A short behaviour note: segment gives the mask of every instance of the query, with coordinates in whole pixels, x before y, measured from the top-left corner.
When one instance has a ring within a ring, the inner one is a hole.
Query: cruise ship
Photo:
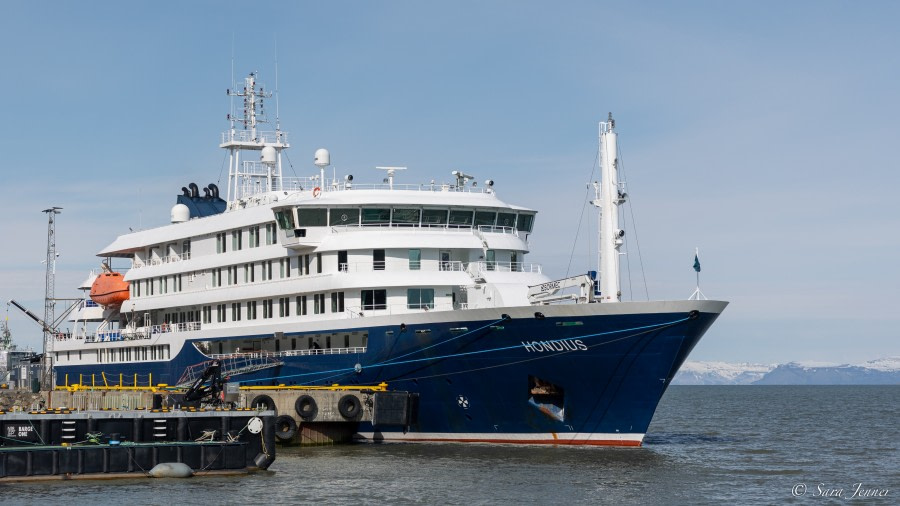
[[[354,438],[363,441],[431,441],[640,446],[657,404],[682,363],[728,302],[712,300],[620,301],[619,262],[625,231],[620,225],[619,207],[628,197],[618,179],[617,134],[612,116],[599,126],[601,180],[593,185],[601,219],[599,270],[561,279],[553,278],[527,259],[538,212],[502,201],[492,183],[455,170],[444,183],[405,184],[403,167],[379,167],[384,178],[378,184],[361,184],[348,174],[336,175],[326,149],[315,152],[316,176],[284,177],[281,156],[290,145],[276,118],[273,130],[264,130],[263,102],[270,96],[250,73],[240,89],[228,91],[244,108],[231,114],[219,146],[228,152],[228,185],[223,199],[216,184],[183,186],[167,225],[121,235],[98,253],[105,267],[81,286],[90,293],[75,317],[82,323],[72,334],[58,335],[51,349],[56,384],[97,384],[100,380],[139,384],[185,385],[213,359],[223,363],[230,381],[246,385],[371,385],[386,382],[390,388],[418,394],[418,411],[409,427],[378,427],[362,421]],[[117,272],[108,266],[128,261],[129,269]]]

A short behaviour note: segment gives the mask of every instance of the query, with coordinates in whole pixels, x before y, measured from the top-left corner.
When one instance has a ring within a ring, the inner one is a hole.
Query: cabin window
[[[439,252],[440,258],[440,271],[447,271],[452,270],[451,253],[449,250],[443,250]]]
[[[259,236],[260,238],[259,226],[253,226],[249,228],[249,238],[248,242],[250,248],[254,248],[259,247],[260,243]]]
[[[290,309],[289,298],[285,297],[286,298],[279,298],[279,317],[290,317]]]
[[[385,250],[381,249],[373,250],[373,270],[385,270]]]
[[[476,211],[474,225],[477,226],[493,226],[495,223],[496,213],[492,211]]]
[[[247,301],[247,320],[255,320],[257,317],[257,301]]]
[[[340,313],[344,312],[344,292],[332,292],[331,295],[331,313]]]
[[[388,224],[390,223],[391,213],[391,209],[371,208],[369,209],[362,209],[361,216],[361,221],[363,225]]]
[[[338,251],[337,260],[338,258],[338,272],[348,272],[349,268],[348,261],[348,253],[346,250]]]
[[[325,314],[325,294],[323,293],[321,294],[314,294],[314,314]]]
[[[273,309],[273,299],[267,299],[262,301],[263,309],[263,318],[266,319],[272,318],[274,316]]]
[[[393,209],[393,225],[410,226],[418,225],[420,220],[420,209]]]
[[[307,296],[296,296],[296,314],[299,316],[303,316],[307,315]]]
[[[191,258],[191,242],[188,238],[188,240],[184,240],[182,244],[182,259],[186,260]]]
[[[365,290],[361,291],[362,310],[381,310],[386,309],[386,290],[383,289],[379,290]]]
[[[270,260],[262,263],[262,281],[272,280],[272,261]]]
[[[280,276],[282,279],[290,277],[291,271],[291,262],[290,258],[285,258],[279,260],[280,268]]]
[[[217,306],[217,323],[221,323],[226,321],[226,305],[224,304],[220,304],[218,305]]]
[[[489,272],[495,270],[496,262],[496,255],[495,250],[490,250],[490,249],[486,251],[486,258],[485,256],[486,264],[486,268]]]
[[[216,236],[216,253],[223,253],[227,252],[226,233],[217,233]]]
[[[231,234],[232,234],[232,251],[238,251],[242,249],[242,234],[241,230],[233,230]]]
[[[360,210],[357,208],[335,208],[330,211],[330,223],[332,226],[349,225],[358,225],[359,223]]]
[[[317,253],[316,255],[317,273],[322,273],[323,269],[322,260],[322,255],[321,253]]]
[[[231,308],[232,306],[232,321],[240,321],[241,319],[241,304],[239,303],[232,303]]]
[[[452,226],[457,226],[461,227],[466,226],[471,226],[473,222],[473,211],[469,210],[450,210],[449,215],[449,224]]]
[[[266,245],[272,245],[277,243],[276,227],[274,223],[266,224]]]
[[[410,309],[434,309],[434,288],[411,288],[407,290],[407,307]]]
[[[409,249],[408,252],[409,266],[409,270],[421,270],[421,249]]]
[[[424,209],[422,212],[422,224],[427,226],[430,225],[443,225],[447,224],[448,212],[446,209]]]

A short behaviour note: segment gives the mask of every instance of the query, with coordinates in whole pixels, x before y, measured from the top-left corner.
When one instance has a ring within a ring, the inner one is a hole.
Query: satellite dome
[[[266,165],[275,165],[277,153],[275,148],[271,146],[264,146],[261,151],[261,162]]]
[[[330,154],[328,150],[323,148],[319,148],[315,153],[315,165],[319,167],[325,167],[330,165]]]
[[[177,203],[171,210],[171,223],[181,223],[189,221],[190,217],[190,212],[189,207],[183,204]]]

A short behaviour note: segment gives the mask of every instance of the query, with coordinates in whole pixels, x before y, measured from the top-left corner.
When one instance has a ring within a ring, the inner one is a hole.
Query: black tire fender
[[[295,410],[297,414],[303,421],[310,422],[316,419],[318,411],[317,403],[312,396],[305,394],[298,397],[295,402]]]
[[[266,406],[262,409],[265,411],[273,411],[277,416],[277,409],[274,400],[270,396],[266,395],[257,395],[250,403],[250,407],[254,409],[259,409],[260,406]]]
[[[338,402],[338,410],[342,417],[349,420],[356,419],[360,414],[362,410],[362,406],[360,400],[355,395],[347,394],[342,396]]]
[[[297,424],[293,417],[289,415],[280,415],[275,420],[275,437],[281,442],[289,442],[294,439],[297,433]]]

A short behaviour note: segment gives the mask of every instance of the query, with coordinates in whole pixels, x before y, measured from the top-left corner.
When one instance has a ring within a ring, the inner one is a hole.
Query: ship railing
[[[158,334],[180,332],[196,331],[201,329],[201,323],[198,321],[191,321],[193,322],[169,323],[164,323],[151,326],[151,334]]]
[[[477,231],[481,233],[489,233],[508,234],[518,236],[520,232],[514,227],[501,226],[487,225],[477,225]]]
[[[474,276],[479,276],[485,272],[517,272],[542,273],[542,264],[515,262],[491,261],[479,261],[469,263],[468,268],[468,272]]]
[[[363,184],[357,183],[346,183],[340,180],[337,184],[337,188],[343,190],[386,190],[442,192],[488,193],[494,192],[491,188],[468,187],[459,187],[449,184],[402,184],[396,183],[392,184],[386,183]]]
[[[432,272],[438,271],[457,272],[464,272],[466,269],[465,263],[458,261],[441,261],[437,262],[419,261],[400,260],[396,261],[376,261],[341,263],[339,265],[339,272],[348,273],[383,271],[406,271],[415,272],[419,271]]]
[[[147,260],[142,261],[137,259],[133,259],[131,268],[136,269],[148,266],[156,266],[188,260],[191,258],[190,252],[185,252],[181,254],[171,254],[159,257],[153,257]]]
[[[86,343],[103,342],[114,342],[130,340],[147,339],[151,338],[151,332],[145,327],[134,329],[122,329],[106,331],[99,331],[95,334],[85,334],[84,339]]]
[[[210,354],[210,358],[222,360],[242,358],[249,359],[263,359],[271,357],[286,357],[301,356],[324,355],[351,354],[360,354],[366,352],[367,347],[346,347],[344,348],[331,348],[309,349],[287,350],[275,352],[267,351],[245,352],[240,352],[224,354]]]
[[[278,143],[287,144],[287,132],[279,131],[256,131],[255,138],[252,131],[248,130],[229,130],[221,134],[221,144],[232,142],[249,142]]]
[[[404,223],[369,223],[365,224],[332,225],[331,230],[334,233],[369,231],[382,231],[387,228],[388,229],[428,228],[431,231],[440,231],[457,232],[462,231],[469,232],[474,228],[470,225],[468,225],[413,223],[406,224]]]
[[[400,314],[407,314],[434,311],[447,311],[470,308],[464,304],[458,303],[447,303],[422,302],[410,304],[406,303],[398,304],[372,304],[345,308],[345,314],[350,318],[360,318],[368,316],[376,316]]]

